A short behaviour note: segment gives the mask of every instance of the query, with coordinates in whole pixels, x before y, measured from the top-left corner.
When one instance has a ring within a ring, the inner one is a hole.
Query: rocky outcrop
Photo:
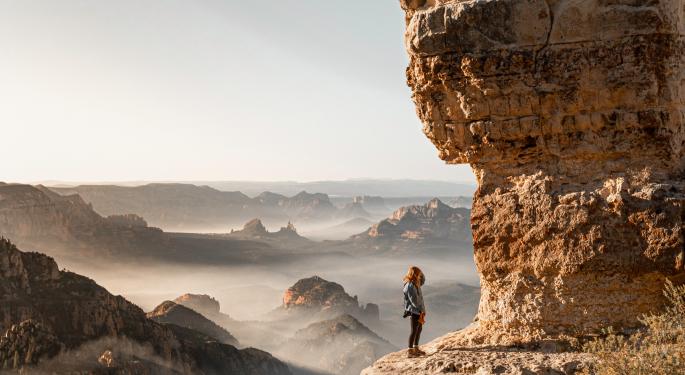
[[[221,314],[220,309],[220,302],[211,296],[204,294],[193,294],[187,293],[176,298],[173,302],[187,307],[211,319],[216,315]]]
[[[471,216],[476,264],[481,275],[482,293],[476,324],[469,336],[473,342],[509,344],[589,335],[608,325],[627,327],[638,325],[638,317],[663,305],[661,291],[666,277],[683,281],[685,198],[685,129],[683,117],[683,9],[681,1],[549,1],[537,0],[439,1],[403,0],[407,24],[405,39],[410,62],[406,75],[425,133],[447,163],[470,163],[479,182]]]
[[[494,373],[573,373],[583,359],[579,353],[517,353],[511,345],[504,354],[488,344],[521,344],[547,352],[563,351],[566,344],[611,325],[620,330],[636,326],[640,316],[663,306],[662,290],[666,277],[683,283],[685,200],[685,127],[683,123],[683,50],[684,12],[681,1],[511,0],[467,1],[435,0],[401,0],[406,16],[405,44],[410,57],[407,78],[424,131],[447,163],[470,163],[478,181],[471,214],[475,259],[481,278],[481,300],[474,325],[428,344],[429,356],[410,362],[397,353],[378,361],[366,374],[403,372],[428,373],[452,371]],[[488,363],[503,366],[498,369],[484,368]]]
[[[379,310],[377,305],[370,303],[361,307],[356,296],[353,297],[346,293],[344,289],[340,284],[328,281],[318,276],[314,276],[309,278],[299,280],[292,286],[285,291],[282,306],[275,312],[298,316],[316,316],[317,318],[326,317],[330,318],[343,314],[350,314],[365,322],[372,324],[379,321]]]
[[[170,370],[162,373],[210,374],[247,373],[256,374],[289,373],[286,366],[266,353],[251,350],[241,351],[230,345],[222,344],[195,331],[172,325],[163,325],[146,318],[142,310],[122,297],[113,295],[90,279],[73,273],[59,270],[54,260],[42,254],[21,252],[4,238],[0,243],[0,332],[5,332],[4,338],[0,340],[0,363],[4,369],[18,369],[48,360],[55,361],[49,372],[60,372],[63,368],[56,365],[74,363],[73,358],[89,358],[77,368],[68,367],[68,371],[91,371],[101,365],[96,361],[105,350],[112,350],[116,355],[126,346],[123,342],[134,344],[139,350],[128,350],[133,354],[141,355],[148,350],[147,359]],[[92,356],[74,355],[86,349]],[[59,357],[64,355],[73,359],[60,361]]]
[[[153,311],[146,313],[147,317],[157,322],[165,324],[172,324],[191,329],[213,338],[222,343],[231,345],[238,346],[238,341],[226,330],[198,312],[183,305],[170,301],[166,301],[158,305]]]
[[[344,375],[357,375],[360,371],[382,355],[398,349],[365,326],[351,315],[342,315],[329,320],[314,323],[296,332],[293,337],[283,344],[278,354],[286,358],[293,358],[295,363],[329,373]]]
[[[451,240],[465,242],[471,242],[469,216],[469,210],[464,208],[454,208],[446,205],[436,197],[424,205],[415,205],[402,207],[394,212],[390,217],[371,226],[366,232],[351,237],[355,240],[400,241],[430,241]]]
[[[243,228],[239,230],[232,230],[225,237],[237,239],[259,241],[275,244],[278,247],[283,247],[292,248],[313,245],[313,242],[306,238],[299,235],[294,225],[289,221],[286,226],[282,227],[276,232],[269,232],[260,219],[253,219],[244,224]]]

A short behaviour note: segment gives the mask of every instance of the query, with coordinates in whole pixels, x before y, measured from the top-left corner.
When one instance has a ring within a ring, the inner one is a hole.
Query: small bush
[[[616,334],[611,328],[605,331],[606,336],[587,343],[582,349],[587,352],[592,354],[596,357],[596,361],[592,369],[587,372],[599,375],[670,375],[685,374],[685,285],[675,286],[668,280],[664,290],[664,294],[668,301],[668,306],[663,313],[644,316],[639,320],[645,327],[633,335],[627,336]]]

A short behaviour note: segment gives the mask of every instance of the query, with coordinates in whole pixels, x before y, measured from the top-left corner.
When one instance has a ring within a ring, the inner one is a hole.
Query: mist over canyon
[[[294,373],[356,374],[381,356],[404,346],[406,323],[402,318],[402,276],[409,264],[419,264],[429,276],[424,297],[431,308],[431,322],[423,333],[427,340],[468,324],[474,315],[479,294],[477,278],[472,260],[468,205],[470,198],[457,196],[440,198],[360,196],[330,198],[327,194],[302,192],[290,197],[267,192],[251,197],[238,192],[228,192],[187,184],[154,184],[138,187],[90,186],[63,188],[4,183],[0,185],[0,232],[24,251],[37,251],[53,256],[61,268],[91,278],[114,294],[119,294],[149,313],[144,318],[159,324],[176,326],[216,340],[218,344],[241,348],[254,347],[272,354]],[[97,357],[116,357],[111,366],[124,369],[137,358],[122,348],[132,345],[150,345],[151,336],[129,338],[137,344],[97,344],[98,337],[80,339],[98,351]],[[239,226],[221,225],[223,231],[197,233],[192,231],[195,224],[218,220],[223,223],[250,218]],[[309,239],[299,226],[339,227],[328,239]],[[144,213],[157,213],[157,219],[180,231],[172,232],[149,225]],[[161,358],[163,366],[194,366],[187,359]],[[54,354],[33,353],[26,348],[17,355],[51,358]],[[114,326],[109,335],[128,335]],[[4,321],[21,324],[10,314]],[[6,368],[21,368],[10,360]],[[97,368],[98,363],[88,363],[85,368]],[[33,318],[37,323],[46,324],[43,318]],[[150,357],[158,357],[153,346]],[[191,227],[178,227],[187,222]],[[29,278],[32,267],[26,269]]]

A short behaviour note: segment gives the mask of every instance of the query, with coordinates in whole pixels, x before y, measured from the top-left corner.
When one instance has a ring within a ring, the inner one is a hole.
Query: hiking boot
[[[407,358],[414,358],[419,356],[419,354],[416,350],[416,348],[409,348],[407,351]]]
[[[425,353],[427,352],[422,351],[419,347],[415,347],[413,348],[415,351],[416,355],[422,356],[427,354]]]

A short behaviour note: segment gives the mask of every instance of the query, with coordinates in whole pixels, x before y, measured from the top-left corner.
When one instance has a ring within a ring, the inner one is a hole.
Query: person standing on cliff
[[[426,312],[421,290],[421,286],[425,283],[425,277],[422,271],[417,266],[411,266],[404,278],[404,304],[405,308],[404,317],[411,317],[410,322],[411,330],[408,342],[408,356],[412,357],[421,355],[425,355],[425,352],[421,351],[418,346],[423,324],[424,324]]]

